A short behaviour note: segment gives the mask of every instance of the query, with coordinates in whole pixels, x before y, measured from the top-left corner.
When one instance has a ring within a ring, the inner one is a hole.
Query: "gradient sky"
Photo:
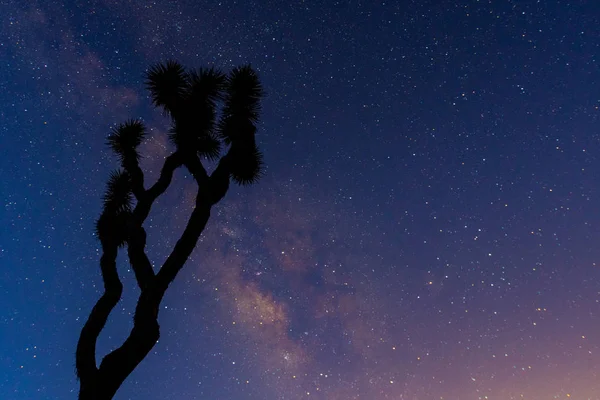
[[[148,178],[153,179],[171,148],[166,139],[167,121],[152,108],[143,85],[143,72],[152,64],[172,57],[190,67],[215,65],[224,69],[250,62],[259,72],[268,93],[258,137],[268,167],[263,181],[251,188],[234,187],[215,209],[204,236],[163,302],[161,341],[120,389],[115,399],[324,400],[499,400],[600,399],[600,3],[596,1],[463,0],[441,1],[116,1],[4,1],[0,4],[0,200],[0,394],[6,400],[77,398],[73,356],[79,332],[101,290],[98,243],[92,235],[108,173],[119,164],[104,144],[111,127],[131,117],[142,117],[153,133],[142,149]],[[158,267],[182,231],[194,200],[195,184],[181,169],[168,193],[160,199],[146,225],[149,236],[148,254]],[[121,343],[130,329],[137,289],[125,256],[118,257],[126,291],[102,335],[98,350],[100,356]]]

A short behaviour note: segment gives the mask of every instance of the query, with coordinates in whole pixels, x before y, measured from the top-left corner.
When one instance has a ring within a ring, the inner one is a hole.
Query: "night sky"
[[[6,0],[0,4],[0,201],[0,392],[3,399],[75,399],[78,392],[73,358],[80,329],[102,291],[98,242],[93,234],[107,177],[119,163],[104,143],[113,126],[130,118],[142,118],[152,133],[141,149],[148,182],[154,181],[165,157],[173,150],[167,139],[168,122],[151,104],[143,83],[145,70],[152,64],[172,58],[190,67],[216,66],[226,70],[249,62],[259,73],[267,93],[257,139],[265,155],[267,170],[259,185],[234,187],[215,208],[199,245],[163,300],[160,318],[163,336],[117,394],[116,399],[343,400],[600,399],[600,3],[594,0],[298,1],[64,1]],[[182,168],[147,220],[148,254],[158,269],[184,228],[197,186]],[[127,337],[138,290],[124,254],[118,260],[126,291],[99,340],[99,359]]]

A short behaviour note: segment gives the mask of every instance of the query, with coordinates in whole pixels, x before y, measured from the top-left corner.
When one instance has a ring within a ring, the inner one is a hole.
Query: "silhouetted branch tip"
[[[249,66],[236,68],[228,75],[225,94],[223,111],[218,126],[218,134],[227,145],[237,140],[243,140],[254,135],[256,131],[255,124],[258,122],[260,110],[260,101],[264,93],[257,75],[253,69]]]
[[[170,60],[165,63],[158,63],[151,67],[146,74],[146,86],[150,92],[153,104],[157,107],[162,107],[165,112],[172,114],[176,109],[188,85],[186,72],[183,66],[175,60]]]
[[[140,157],[137,151],[137,147],[141,144],[146,135],[146,129],[141,121],[132,119],[115,127],[108,138],[108,144],[115,153],[123,160],[132,154],[137,162]]]
[[[195,70],[188,71],[188,97],[192,104],[196,104],[199,102],[201,106],[206,102],[213,107],[215,107],[217,102],[223,98],[223,92],[226,82],[226,75],[219,70],[214,68],[202,68]]]
[[[233,181],[240,185],[250,185],[256,183],[262,176],[264,163],[262,154],[253,141],[246,143],[241,143],[237,142],[232,144],[229,155],[231,155],[230,166],[231,177]]]
[[[226,77],[222,72],[214,68],[190,70],[186,76],[186,85],[180,96],[180,101],[177,114],[173,119],[173,125],[169,133],[169,139],[182,153],[196,153],[200,156],[212,160],[218,159],[221,153],[221,144],[218,136],[215,132],[215,123],[217,112],[217,104],[223,97],[223,91],[225,87]]]
[[[110,173],[106,191],[103,197],[104,210],[115,214],[124,211],[130,212],[131,210],[133,200],[130,176],[125,170],[117,170]]]
[[[260,82],[258,75],[250,65],[243,66],[234,68],[229,75],[227,80],[228,92],[230,96],[238,97],[246,101],[245,107],[254,111],[253,115],[256,121],[258,118],[258,113],[260,110],[260,101],[264,95],[264,90]]]

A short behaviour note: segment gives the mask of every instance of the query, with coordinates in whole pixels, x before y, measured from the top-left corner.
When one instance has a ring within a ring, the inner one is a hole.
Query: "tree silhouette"
[[[212,207],[226,195],[231,179],[237,184],[244,185],[255,183],[261,175],[262,157],[255,143],[256,123],[258,119],[263,91],[257,75],[250,66],[235,68],[227,75],[216,69],[185,70],[178,62],[170,61],[152,66],[145,76],[154,106],[161,108],[171,121],[169,137],[176,150],[165,159],[159,179],[150,188],[145,188],[143,172],[139,165],[138,147],[146,136],[146,129],[141,121],[131,120],[118,126],[108,138],[108,145],[118,156],[122,167],[110,175],[104,197],[103,210],[96,224],[96,233],[102,248],[100,267],[105,291],[93,308],[81,332],[76,351],[76,372],[80,383],[79,400],[100,400],[111,399],[125,380],[156,344],[159,337],[158,311],[161,301],[167,289],[187,261],[208,221]],[[186,167],[198,185],[194,209],[181,236],[156,274],[145,252],[146,232],[143,226],[154,202],[170,185],[174,171],[180,167]],[[119,248],[125,248],[138,285],[141,291],[136,305],[132,330],[122,345],[105,356],[98,367],[96,361],[96,343],[109,315],[121,298],[123,287],[117,272],[116,259]],[[203,165],[202,158],[218,162],[213,172],[209,175]]]

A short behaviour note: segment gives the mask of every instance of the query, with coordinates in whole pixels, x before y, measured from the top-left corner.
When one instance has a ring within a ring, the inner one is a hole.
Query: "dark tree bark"
[[[175,152],[166,158],[157,182],[148,189],[144,189],[144,175],[139,165],[137,147],[144,139],[145,129],[139,121],[130,121],[119,126],[109,138],[109,144],[120,158],[122,170],[111,175],[104,201],[104,209],[97,223],[97,233],[102,245],[100,268],[104,284],[104,292],[93,308],[81,332],[76,351],[76,370],[80,383],[79,400],[107,400],[113,398],[124,381],[150,352],[160,337],[158,317],[160,305],[166,291],[183,267],[194,249],[209,219],[212,207],[226,195],[232,178],[238,184],[253,184],[261,175],[262,158],[256,147],[254,137],[262,90],[256,74],[250,67],[236,68],[227,76],[213,69],[187,72],[174,61],[152,67],[147,75],[147,84],[155,105],[162,108],[172,119],[171,139],[176,148]],[[185,167],[193,177],[198,187],[195,204],[184,231],[166,260],[156,274],[145,252],[146,232],[143,225],[156,199],[168,189],[175,169]],[[122,345],[105,356],[98,367],[96,359],[96,342],[110,314],[121,298],[123,287],[117,271],[116,258],[120,247],[126,247],[129,261],[140,289],[140,293],[133,319],[134,323],[129,335]],[[212,174],[208,175],[201,161],[202,157],[214,158],[219,154],[221,143],[229,147]],[[215,123],[216,107],[222,105],[222,118]]]

